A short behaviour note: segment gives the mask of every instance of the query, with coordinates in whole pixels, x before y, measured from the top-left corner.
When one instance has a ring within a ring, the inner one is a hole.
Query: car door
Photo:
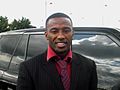
[[[10,83],[16,84],[18,76],[19,66],[21,62],[25,61],[26,53],[27,46],[28,40],[28,36],[30,35],[26,34],[22,34],[24,35],[19,35],[21,36],[18,43],[16,48],[15,49],[13,56],[11,60],[11,62],[9,66],[9,69],[4,76],[4,78],[5,78],[10,81],[12,82]]]
[[[7,72],[9,68],[10,63],[13,56],[13,54],[15,50],[15,48],[16,48],[19,41],[20,35],[2,35],[0,39],[0,74],[3,74],[1,75],[0,76],[1,76],[1,80],[8,81],[7,78],[9,77],[9,73],[8,75]]]
[[[97,66],[98,80],[98,88],[101,90],[111,90],[112,87],[117,84],[120,80],[120,49],[119,44],[120,46],[120,41],[118,40],[113,36],[108,33],[100,32],[102,33],[95,31],[97,32],[88,32],[82,31],[84,32],[78,32],[74,34],[74,37],[72,42],[73,46],[72,48],[74,52],[76,52],[83,55],[84,56],[91,59],[95,61]]]

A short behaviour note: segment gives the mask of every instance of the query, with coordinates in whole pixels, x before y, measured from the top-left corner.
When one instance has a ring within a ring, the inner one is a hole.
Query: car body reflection
[[[78,52],[76,53],[81,53],[82,55],[95,61],[97,66],[98,80],[99,78],[98,83],[98,88],[100,88],[109,89],[113,87],[115,83],[120,81],[120,47],[113,41],[108,37],[104,35],[77,35],[73,40],[73,51]]]

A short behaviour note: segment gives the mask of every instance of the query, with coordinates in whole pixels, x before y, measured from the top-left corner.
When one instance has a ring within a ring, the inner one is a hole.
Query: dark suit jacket
[[[114,86],[113,86],[111,90],[120,90],[120,82],[119,82]]]
[[[46,57],[47,56],[46,53],[44,53],[41,55],[36,56],[31,59],[24,62],[20,64],[19,74],[18,79],[17,86],[17,90],[64,90],[64,88],[62,84],[62,82],[59,75],[54,62],[52,60],[49,62],[47,62]],[[97,81],[96,66],[94,62],[94,61],[88,59],[78,54],[74,53],[73,54],[72,62],[71,73],[71,90],[97,90]]]

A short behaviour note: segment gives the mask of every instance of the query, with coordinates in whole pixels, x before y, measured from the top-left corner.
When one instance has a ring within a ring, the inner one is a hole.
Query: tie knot
[[[61,69],[66,69],[67,65],[67,62],[64,60],[58,60],[57,62]]]

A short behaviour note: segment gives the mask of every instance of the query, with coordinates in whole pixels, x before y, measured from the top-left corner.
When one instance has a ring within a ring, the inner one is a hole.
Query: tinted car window
[[[40,54],[44,52],[46,50],[47,46],[47,42],[44,36],[45,35],[30,35],[28,47],[27,55],[27,59],[28,59],[38,54]]]
[[[73,51],[78,52],[76,53],[80,53],[86,57],[91,59],[95,61],[97,66],[98,79],[99,79],[98,83],[98,88],[103,88],[108,90],[112,87],[119,81],[120,81],[120,59],[119,61],[120,57],[120,48],[111,38],[106,35],[98,35],[94,34],[96,35],[84,34],[86,35],[82,34],[84,35],[75,35],[73,41]]]
[[[8,69],[12,72],[18,73],[19,64],[25,60],[26,52],[27,42],[28,38],[27,40],[28,36],[29,35],[23,35],[22,38],[21,38],[19,43],[18,44],[14,54],[12,58],[12,61],[10,65],[10,69]]]
[[[0,40],[0,68],[3,68],[4,69],[8,67],[9,63],[13,53],[14,53],[14,49],[15,49],[17,42],[18,44],[19,38],[21,36],[17,35],[13,35],[9,36],[2,36],[2,38]]]

